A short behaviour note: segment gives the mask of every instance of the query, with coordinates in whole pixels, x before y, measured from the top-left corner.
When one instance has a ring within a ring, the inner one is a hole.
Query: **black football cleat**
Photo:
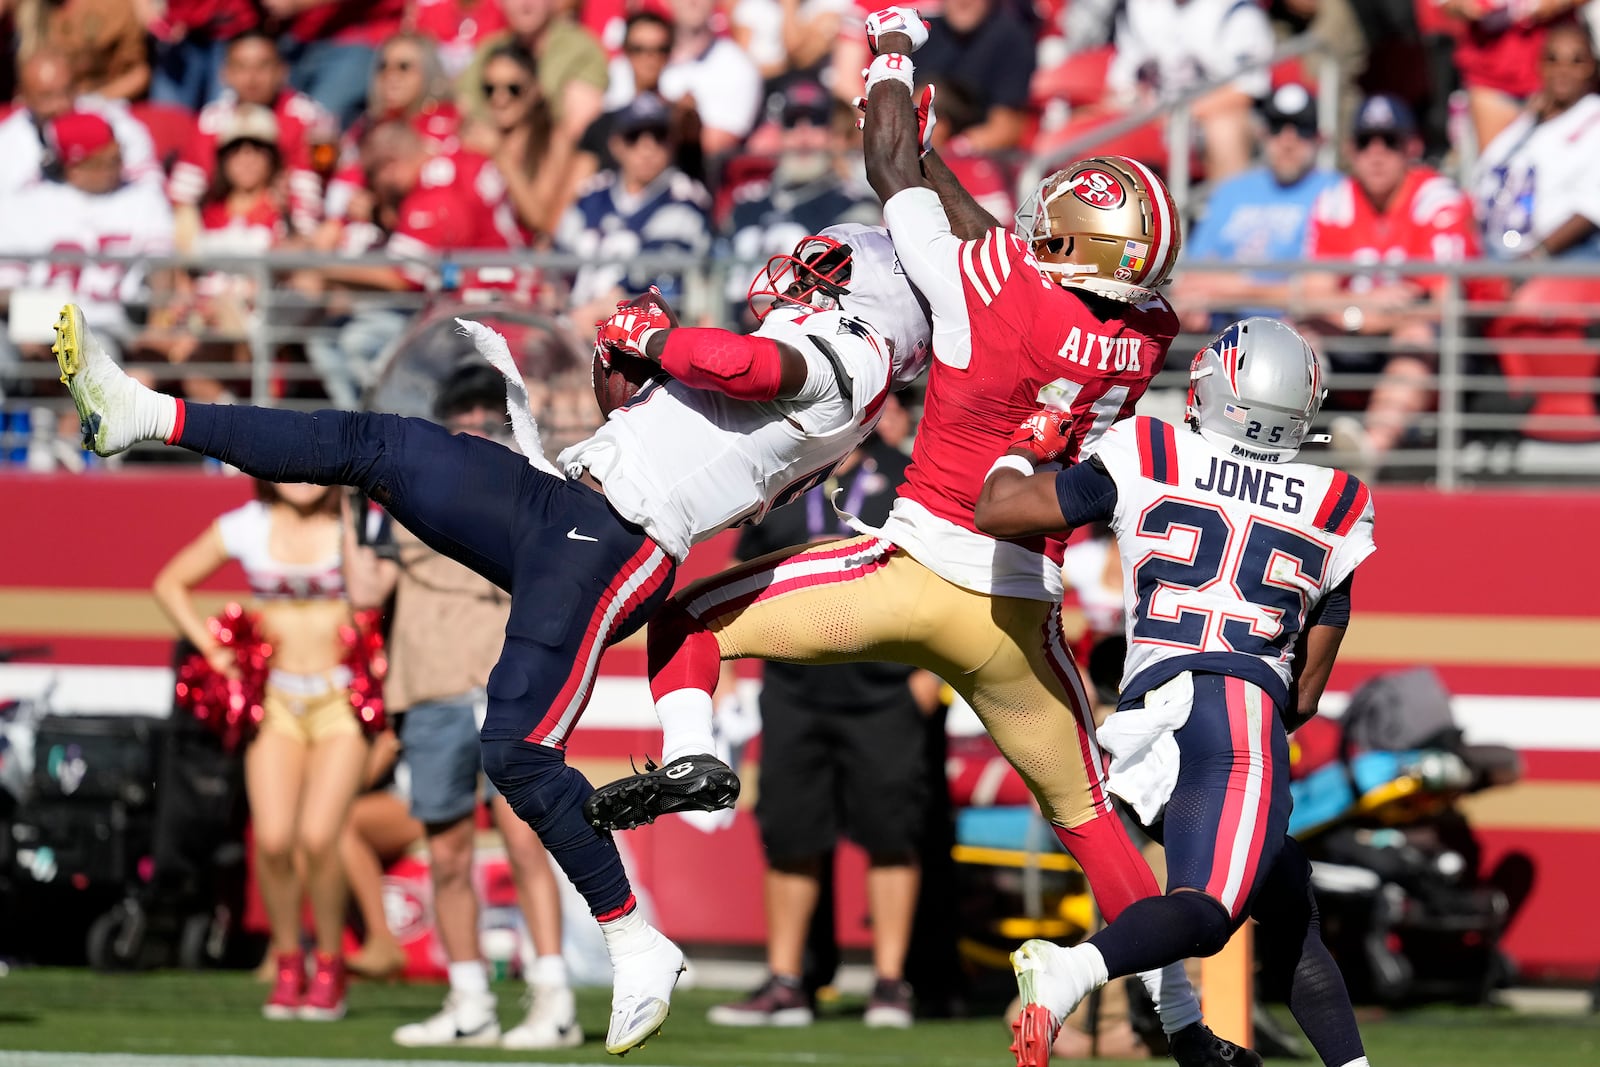
[[[1263,1058],[1255,1052],[1218,1037],[1202,1023],[1198,1022],[1168,1036],[1171,1058],[1182,1067],[1263,1067]]]
[[[732,807],[740,794],[740,779],[729,766],[711,754],[685,756],[661,767],[646,757],[644,772],[598,787],[585,802],[583,811],[586,819],[595,829],[604,831],[627,830],[651,823],[664,814],[688,811],[716,811]]]

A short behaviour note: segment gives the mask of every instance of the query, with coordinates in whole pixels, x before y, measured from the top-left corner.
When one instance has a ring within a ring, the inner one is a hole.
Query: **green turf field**
[[[348,1019],[332,1024],[266,1022],[257,1014],[266,989],[240,973],[105,976],[77,970],[17,970],[0,980],[0,1051],[0,1067],[155,1067],[162,1064],[223,1067],[236,1057],[272,1057],[579,1063],[617,1062],[599,1047],[607,1013],[607,993],[592,989],[580,994],[580,1019],[591,1040],[582,1048],[543,1056],[476,1050],[399,1050],[388,1041],[391,1029],[436,1010],[442,987],[361,984],[352,989]],[[701,989],[680,992],[665,1032],[626,1059],[626,1067],[779,1067],[786,1064],[838,1067],[910,1064],[943,1067],[1010,1064],[1005,1031],[997,1019],[922,1023],[910,1032],[868,1031],[859,1022],[860,1005],[847,1001],[808,1030],[729,1030],[704,1023],[705,1009],[727,995]],[[1488,1009],[1436,1009],[1368,1018],[1364,1026],[1373,1067],[1594,1067],[1600,1063],[1600,1019],[1593,1016],[1529,1016]],[[503,1022],[512,1023],[519,991],[514,985],[500,988]],[[28,1057],[19,1049],[58,1054]]]

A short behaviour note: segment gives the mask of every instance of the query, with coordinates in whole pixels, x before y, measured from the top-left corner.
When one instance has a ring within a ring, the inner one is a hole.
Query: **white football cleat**
[[[474,994],[452,991],[447,996],[441,1011],[421,1022],[404,1025],[394,1031],[392,1037],[395,1043],[403,1047],[496,1047],[501,1039],[501,1030],[496,1012],[497,1000],[493,993]]]
[[[1023,943],[1011,956],[1022,1006],[1019,1016],[1012,1024],[1017,1067],[1048,1067],[1053,1044],[1064,1020],[1096,986],[1093,969],[1077,955],[1075,949],[1063,948],[1047,941],[1034,939]]]
[[[63,307],[54,326],[56,338],[51,347],[61,371],[61,382],[67,385],[79,415],[84,447],[105,458],[121,452],[137,442],[162,436],[157,430],[160,413],[169,404],[175,409],[175,401],[150,390],[133,380],[111,359],[90,330],[78,305],[68,304]]]
[[[674,943],[640,919],[636,928],[630,932],[625,946],[613,951],[614,984],[612,1006],[605,1048],[608,1053],[621,1055],[641,1046],[660,1030],[669,1012],[672,991],[685,968],[683,953]],[[637,915],[617,921],[626,922]]]
[[[515,1050],[535,1050],[579,1047],[583,1043],[584,1035],[577,1021],[575,1000],[572,990],[566,986],[529,986],[528,991],[528,1012],[523,1022],[505,1033],[500,1042],[500,1047]]]

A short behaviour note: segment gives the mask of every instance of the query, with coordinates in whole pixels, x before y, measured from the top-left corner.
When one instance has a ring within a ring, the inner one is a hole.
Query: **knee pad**
[[[581,804],[586,795],[587,785],[581,774],[567,765],[562,752],[545,746],[512,739],[484,739],[481,743],[482,763],[486,775],[517,815],[536,829],[552,815],[570,804]]]
[[[1221,951],[1239,924],[1234,921],[1228,910],[1222,903],[1202,892],[1186,890],[1168,893],[1168,899],[1182,904],[1186,912],[1186,923],[1194,935],[1194,957],[1208,957]]]

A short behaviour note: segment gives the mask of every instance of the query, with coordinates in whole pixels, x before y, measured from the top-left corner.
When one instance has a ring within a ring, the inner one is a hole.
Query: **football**
[[[597,347],[593,357],[592,372],[594,392],[602,414],[607,415],[625,404],[646,384],[653,379],[666,377],[666,373],[657,363],[614,351],[609,352],[609,369],[602,363],[601,354]],[[662,309],[673,326],[678,326],[677,316],[662,296],[654,291],[647,291],[627,302],[627,306],[639,306],[654,305]]]

